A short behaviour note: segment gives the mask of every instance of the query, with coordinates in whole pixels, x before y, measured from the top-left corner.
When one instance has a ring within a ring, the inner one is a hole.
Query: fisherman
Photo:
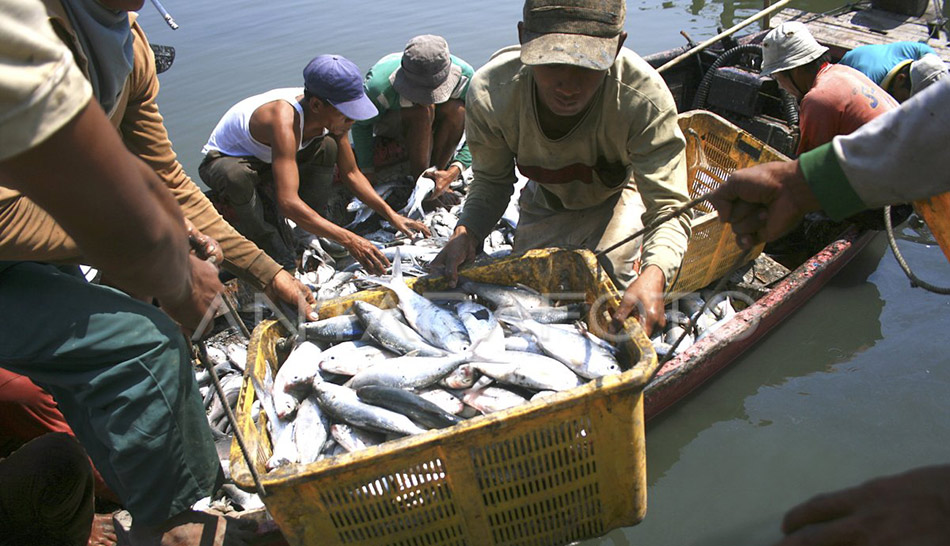
[[[221,217],[178,162],[156,102],[159,88],[153,52],[141,27],[130,17],[122,6],[130,4],[119,0],[67,2],[60,0],[43,0],[52,27],[69,48],[92,83],[95,95],[120,133],[127,148],[156,172],[178,201],[186,218],[192,222],[198,236],[207,235],[223,255],[222,267],[274,300],[287,302],[306,316],[312,312],[309,308],[315,301],[310,291],[251,242],[242,236]],[[50,248],[50,258],[60,262],[79,262],[83,252],[44,211],[12,190],[0,190],[0,227],[6,235],[0,236],[0,244],[6,248],[4,255],[9,259],[28,259],[33,248],[44,247]],[[115,11],[103,6],[116,6]]]
[[[23,193],[13,199],[29,199],[58,222],[59,242],[67,238],[83,251],[83,258],[107,274],[115,286],[132,294],[146,294],[158,300],[162,310],[111,288],[90,284],[46,262],[58,259],[62,246],[52,240],[32,247],[26,261],[0,261],[0,366],[32,378],[52,394],[87,452],[134,518],[131,544],[197,544],[202,536],[223,536],[235,530],[224,518],[190,510],[191,504],[210,493],[221,471],[188,357],[187,343],[172,318],[188,329],[197,327],[222,288],[215,265],[190,254],[182,212],[158,175],[130,153],[96,101],[88,81],[54,31],[41,4],[33,0],[0,0],[0,63],[5,67],[0,78],[0,184]],[[88,470],[77,453],[65,458],[43,446],[44,439],[0,462],[3,475],[0,527],[2,541],[20,544],[87,544],[93,511]],[[7,224],[0,226],[0,259],[8,259],[8,251],[21,253],[36,235],[28,230],[12,231]],[[103,2],[111,10],[127,9],[129,3]],[[104,31],[91,40],[103,46],[109,37]],[[67,447],[70,440],[54,436],[51,443]],[[109,88],[101,78],[97,90]]]
[[[910,67],[911,95],[912,97],[948,75],[948,66],[936,54],[927,54],[920,59],[912,63]]]
[[[739,244],[745,248],[780,237],[808,211],[823,209],[832,217],[843,218],[863,209],[919,199],[950,191],[950,158],[945,149],[950,133],[950,111],[945,107],[950,99],[950,80],[945,78],[889,113],[874,120],[850,135],[834,137],[833,141],[801,155],[796,161],[768,163],[737,171],[710,198],[722,221],[731,223]],[[782,525],[786,538],[778,546],[813,544],[865,545],[877,542],[870,539],[876,537],[890,545],[950,544],[950,464],[915,469],[903,474],[877,479],[853,488],[816,497],[787,512]]]
[[[887,44],[870,44],[857,47],[845,53],[839,64],[851,67],[863,73],[898,101],[902,103],[910,97],[912,92],[912,86],[910,71],[912,64],[929,54],[934,55],[935,51],[928,45],[924,43],[908,41],[900,41]]]
[[[276,225],[265,220],[261,192],[272,192],[279,216],[287,217],[306,232],[341,243],[357,261],[373,274],[382,274],[389,265],[387,258],[372,243],[324,218],[336,166],[341,179],[351,192],[387,220],[398,230],[410,236],[415,232],[429,233],[425,225],[397,214],[375,191],[357,167],[347,134],[354,121],[373,117],[377,111],[364,92],[359,71],[355,64],[339,55],[321,55],[310,61],[303,70],[304,87],[275,89],[243,100],[228,110],[217,124],[202,151],[205,156],[198,169],[202,180],[235,210],[234,226],[287,269],[294,269],[296,254],[292,238],[278,217]]]
[[[521,45],[499,51],[474,77],[467,101],[466,131],[473,158],[474,180],[453,236],[433,263],[433,269],[447,273],[455,283],[459,266],[471,260],[508,205],[516,180],[515,167],[529,180],[520,197],[520,216],[515,235],[514,251],[551,246],[579,246],[593,250],[604,249],[687,202],[685,139],[677,124],[677,111],[672,95],[660,75],[633,51],[623,48],[625,8],[624,0],[526,0],[518,28]],[[614,319],[625,319],[635,308],[647,331],[664,324],[663,293],[675,279],[690,232],[689,219],[682,218],[662,224],[642,241],[630,241],[606,256],[608,270],[626,291]]]
[[[834,136],[848,134],[878,116],[896,107],[899,104],[866,76],[853,68],[829,63],[826,54],[829,48],[819,45],[803,23],[786,22],[771,30],[762,41],[763,55],[761,74],[772,76],[780,86],[800,102],[800,138],[798,150],[800,154],[830,141]]]
[[[422,35],[411,38],[402,53],[392,53],[379,60],[367,73],[364,83],[366,93],[378,110],[378,115],[355,123],[353,127],[353,139],[359,167],[368,178],[375,183],[374,146],[374,134],[403,142],[407,150],[411,179],[416,179],[426,171],[425,175],[437,182],[432,197],[437,197],[471,165],[471,155],[466,144],[459,148],[465,126],[465,100],[474,71],[471,65],[450,53],[446,40],[442,36]]]

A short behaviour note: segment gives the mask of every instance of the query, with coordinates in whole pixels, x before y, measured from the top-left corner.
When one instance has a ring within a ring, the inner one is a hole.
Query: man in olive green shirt
[[[626,34],[622,31],[625,12],[624,1],[570,3],[558,0],[527,0],[519,29],[521,46],[500,51],[473,78],[467,101],[466,134],[473,158],[474,181],[454,235],[433,266],[455,278],[458,266],[474,258],[475,251],[506,209],[516,179],[515,167],[529,180],[519,200],[521,214],[515,237],[515,251],[550,246],[579,246],[598,251],[622,240],[647,223],[687,202],[685,140],[678,127],[675,103],[661,76],[640,57],[622,46]],[[688,219],[664,223],[641,240],[631,241],[607,255],[607,266],[626,292],[614,319],[624,319],[635,309],[648,331],[664,322],[663,291],[673,281],[684,253],[689,232]]]

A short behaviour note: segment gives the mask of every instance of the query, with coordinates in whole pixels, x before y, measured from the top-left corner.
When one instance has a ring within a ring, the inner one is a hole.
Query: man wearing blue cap
[[[259,191],[271,191],[279,213],[310,233],[331,239],[343,245],[357,261],[373,274],[382,274],[389,263],[384,255],[369,241],[329,221],[318,212],[325,209],[335,166],[339,169],[340,178],[351,192],[399,230],[410,235],[415,231],[428,232],[424,225],[399,215],[377,194],[358,168],[347,134],[354,121],[375,117],[378,111],[364,93],[361,74],[354,63],[338,55],[322,55],[313,59],[304,69],[304,88],[275,89],[246,99],[233,106],[220,120],[202,151],[206,155],[199,168],[201,179],[234,209],[232,225],[285,267],[292,268],[295,262],[295,253],[288,236],[266,220]]]

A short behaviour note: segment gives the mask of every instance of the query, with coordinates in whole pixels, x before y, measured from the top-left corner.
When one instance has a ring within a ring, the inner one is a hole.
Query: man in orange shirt
[[[763,40],[763,58],[761,74],[772,76],[780,86],[795,97],[800,102],[800,125],[801,135],[798,148],[800,154],[830,141],[835,136],[848,134],[880,115],[897,107],[899,103],[865,75],[851,67],[829,63],[825,54],[829,48],[820,45],[801,22],[786,22],[770,31]]]

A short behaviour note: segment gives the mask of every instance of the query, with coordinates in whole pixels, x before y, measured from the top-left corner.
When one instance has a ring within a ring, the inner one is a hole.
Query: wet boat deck
[[[831,53],[833,58],[838,58],[846,52],[863,45],[890,43],[900,41],[912,41],[925,43],[933,48],[945,62],[950,62],[950,37],[944,27],[932,32],[932,26],[927,23],[939,20],[932,6],[920,17],[898,14],[868,7],[864,8],[856,7],[852,10],[850,5],[826,14],[817,14],[787,7],[771,18],[770,24],[773,28],[786,21],[798,21],[806,24],[816,40],[832,49]]]

